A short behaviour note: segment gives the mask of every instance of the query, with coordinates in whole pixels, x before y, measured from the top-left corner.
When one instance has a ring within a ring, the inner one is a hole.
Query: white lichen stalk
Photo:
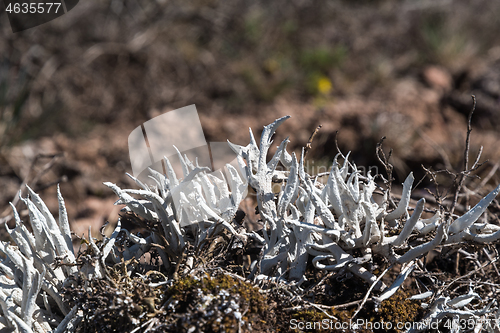
[[[62,289],[66,279],[77,272],[68,220],[63,200],[58,187],[59,211],[59,218],[57,222],[39,196],[28,187],[29,198],[21,198],[28,209],[33,235],[29,232],[23,224],[15,207],[12,205],[16,226],[12,231],[6,225],[8,233],[17,246],[10,245],[6,242],[0,242],[0,251],[6,258],[0,264],[0,303],[1,307],[0,328],[7,327],[16,332],[52,332],[51,324],[59,324],[60,319],[53,315],[51,307],[56,306],[62,315],[68,315],[70,311],[62,298]],[[60,261],[60,266],[53,265]]]

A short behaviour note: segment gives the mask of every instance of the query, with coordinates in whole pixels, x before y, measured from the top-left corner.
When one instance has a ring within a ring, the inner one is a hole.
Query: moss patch
[[[172,319],[178,331],[186,331],[194,328],[203,332],[237,332],[241,329],[248,330],[255,324],[265,324],[264,317],[267,308],[265,296],[259,292],[258,288],[245,281],[221,273],[214,276],[205,274],[201,277],[186,276],[175,282],[166,292],[166,298],[169,299],[167,308],[171,310]]]

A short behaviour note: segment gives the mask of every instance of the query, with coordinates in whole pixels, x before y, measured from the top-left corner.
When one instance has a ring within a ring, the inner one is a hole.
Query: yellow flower
[[[326,94],[330,92],[332,88],[332,84],[330,80],[326,77],[320,77],[317,82],[317,88],[318,92],[323,93],[321,94]]]

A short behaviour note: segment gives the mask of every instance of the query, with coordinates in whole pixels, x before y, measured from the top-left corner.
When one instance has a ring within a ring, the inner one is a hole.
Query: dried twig
[[[486,267],[492,264],[493,264],[500,259],[499,256],[491,261],[481,266],[476,269],[465,274],[461,276],[456,278],[450,282],[437,293],[435,294],[441,294],[455,283],[460,280],[468,277],[482,270]]]
[[[382,278],[393,266],[392,264],[391,266],[387,267],[377,278],[372,284],[365,295],[358,307],[357,309],[351,318],[352,319],[354,319],[361,310],[364,305],[368,299],[368,298],[370,294],[373,289]]]
[[[314,130],[309,139],[307,143],[306,144],[304,151],[304,158],[305,160],[309,151],[312,147],[312,143],[314,139],[314,138],[319,131],[321,129],[322,125],[318,125],[318,127]]]
[[[383,141],[387,138],[384,135],[377,144],[376,149],[376,154],[377,158],[379,161],[384,167],[386,171],[388,178],[384,182],[388,189],[388,192],[390,195],[392,183],[394,180],[393,175],[392,177],[394,167],[393,166],[389,161],[392,155],[393,150],[391,149],[388,154],[388,155],[385,154],[382,148]]]
[[[469,161],[470,139],[470,135],[472,131],[471,119],[476,107],[476,97],[472,94],[473,106],[468,117],[467,126],[467,130],[465,147],[464,154],[464,169],[458,176],[458,184],[457,184],[452,204],[448,211],[449,211],[450,215],[453,213],[458,201],[458,197],[463,185],[465,177],[470,173],[469,166]],[[478,161],[480,153],[477,158],[476,163]],[[477,163],[474,164],[475,167]]]

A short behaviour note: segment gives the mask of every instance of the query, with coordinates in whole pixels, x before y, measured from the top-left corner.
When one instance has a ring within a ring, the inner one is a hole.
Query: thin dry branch
[[[393,150],[391,149],[388,154],[388,155],[385,154],[382,148],[383,141],[387,138],[384,135],[377,144],[376,149],[376,154],[377,158],[379,161],[384,167],[386,171],[388,178],[384,182],[388,189],[388,192],[390,195],[392,183],[394,180],[393,175],[392,177],[394,167],[393,166],[389,161],[392,155]]]
[[[458,201],[458,197],[463,185],[466,176],[470,173],[468,160],[469,160],[470,141],[470,137],[472,130],[471,119],[476,107],[476,99],[475,95],[472,95],[473,105],[468,117],[467,126],[467,130],[465,147],[464,154],[464,170],[458,176],[458,184],[456,188],[452,204],[449,209],[450,217],[454,211]],[[479,155],[478,157],[477,161],[479,159]]]
[[[312,147],[312,143],[315,137],[319,131],[321,129],[322,125],[318,125],[318,127],[314,130],[309,139],[307,143],[306,144],[304,151],[304,158],[305,160],[309,151]]]

